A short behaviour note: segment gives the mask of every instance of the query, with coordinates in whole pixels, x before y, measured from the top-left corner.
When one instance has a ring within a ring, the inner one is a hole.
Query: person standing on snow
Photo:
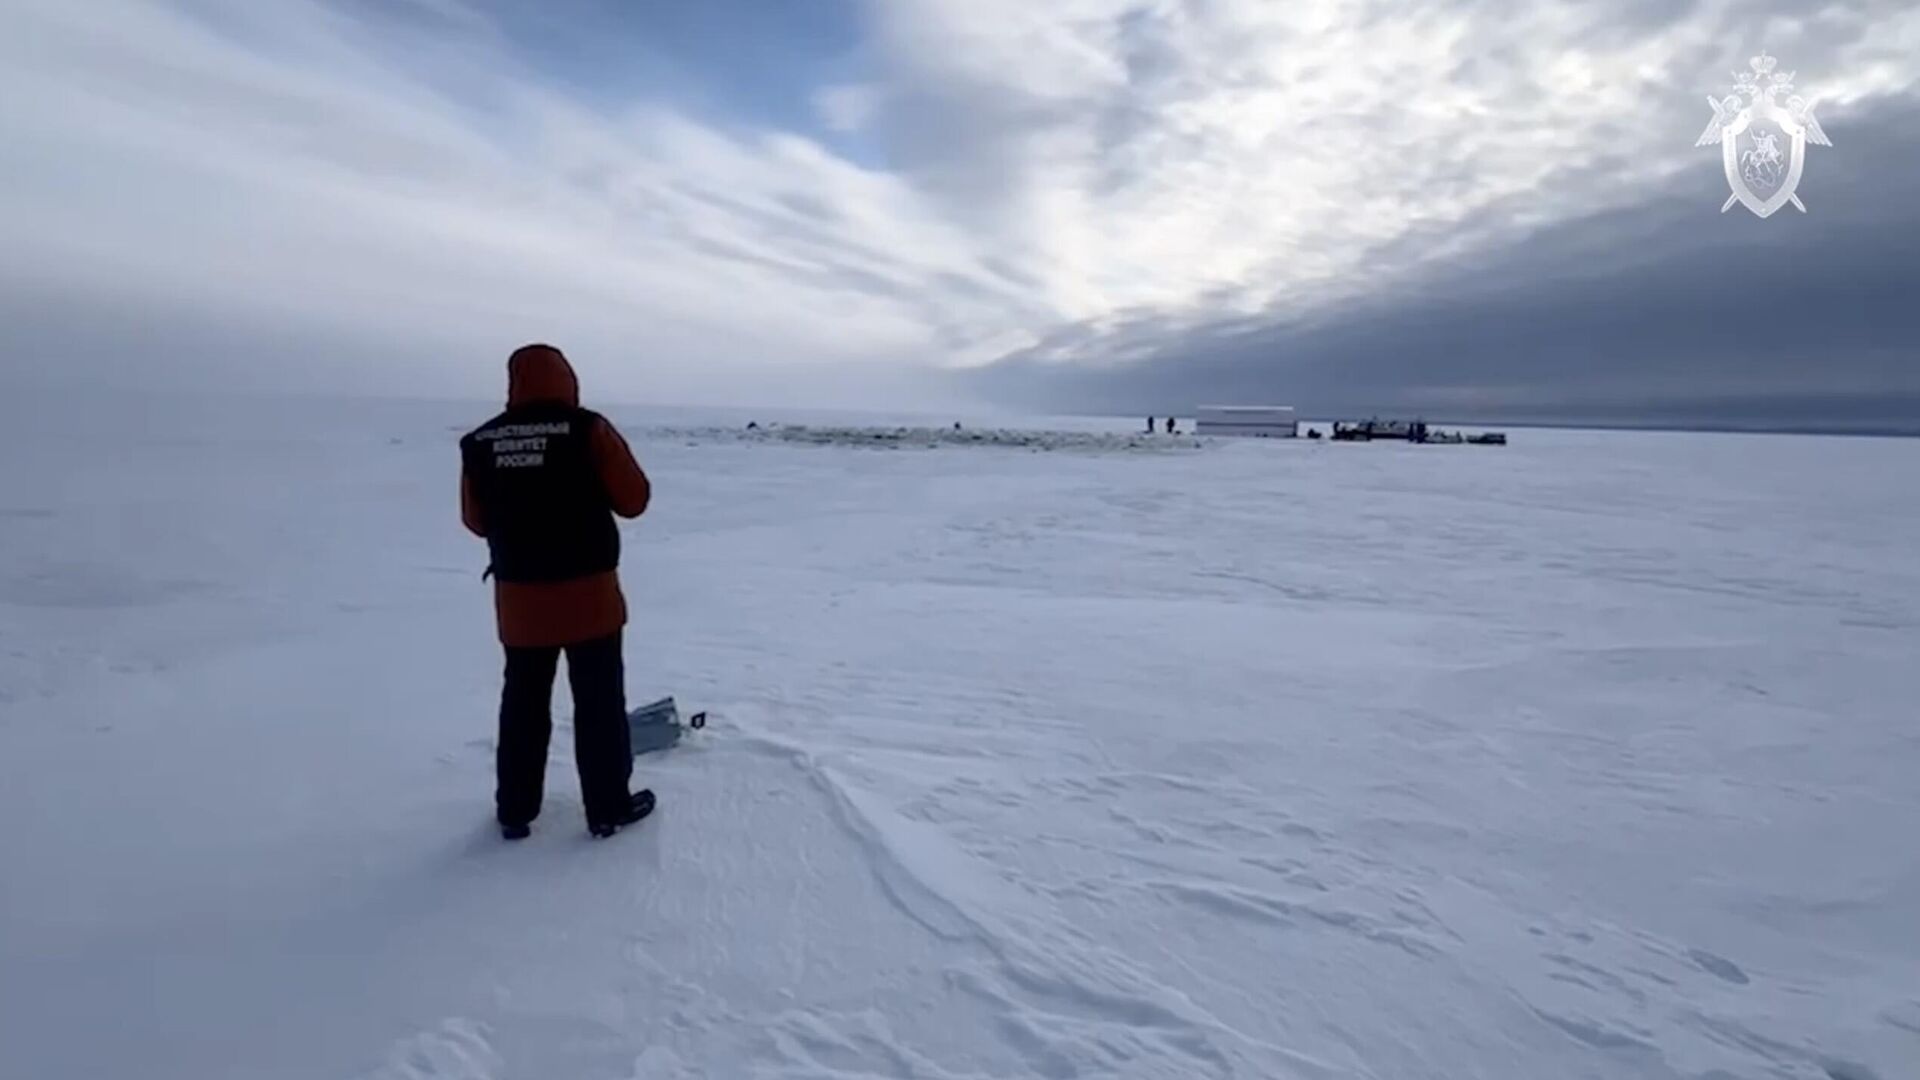
[[[622,644],[628,612],[618,579],[620,539],[614,515],[634,519],[648,509],[651,483],[617,429],[604,417],[580,406],[577,376],[559,348],[529,343],[509,357],[507,409],[462,438],[461,510],[465,527],[488,543],[498,636],[506,656],[496,759],[496,814],[504,839],[525,839],[540,811],[551,730],[551,699],[559,658],[565,651],[574,706],[574,754],[590,834],[605,838],[646,816],[655,805],[652,791],[629,792],[633,760],[626,717]]]

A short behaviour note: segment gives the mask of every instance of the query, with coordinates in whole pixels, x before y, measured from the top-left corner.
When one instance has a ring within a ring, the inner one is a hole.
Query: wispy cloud
[[[1911,94],[1920,75],[1920,10],[1879,0],[1808,5],[1754,0],[1606,4],[1496,0],[1189,0],[875,0],[863,7],[862,71],[812,85],[772,88],[802,100],[815,128],[712,115],[667,91],[591,92],[564,72],[565,56],[530,57],[500,7],[450,0],[382,4],[291,0],[9,0],[0,24],[0,221],[9,240],[0,273],[14,294],[154,313],[265,328],[305,340],[389,341],[389,361],[339,360],[338,378],[490,392],[496,372],[475,362],[534,336],[607,358],[609,389],[626,394],[737,398],[829,366],[870,373],[988,362],[1007,354],[1091,366],[1194,347],[1242,323],[1339,312],[1359,298],[1415,294],[1437,274],[1565,222],[1645,202],[1704,164],[1692,150],[1702,100],[1763,44],[1799,68],[1834,116]],[[542,11],[605,37],[639,33],[592,4],[559,2]],[[327,370],[280,373],[250,356],[256,380],[326,383]],[[711,77],[747,79],[719,51]],[[7,320],[18,335],[38,301]]]
[[[835,131],[850,132],[862,130],[872,121],[881,104],[881,91],[871,84],[845,84],[825,87],[818,92],[815,100],[825,122]]]
[[[1052,5],[956,0],[888,6],[884,26],[902,91],[895,121],[909,175],[957,216],[982,216],[995,227],[992,242],[1041,278],[1057,312],[1090,320],[1133,309],[1263,312],[1381,288],[1387,275],[1553,222],[1632,202],[1701,159],[1690,152],[1701,100],[1763,43],[1825,77],[1819,86],[1830,106],[1909,89],[1919,75],[1920,9],[1867,3],[1804,15],[1805,5],[1726,3],[1355,2],[1130,4],[1089,1]]]
[[[450,369],[535,335],[627,361],[635,391],[664,376],[683,388],[788,365],[893,361],[942,352],[941,333],[982,312],[1020,311],[1028,302],[978,265],[975,246],[898,177],[857,165],[796,134],[702,126],[660,102],[596,109],[564,95],[510,55],[476,12],[443,3],[421,7],[431,22],[368,19],[310,1],[176,5],[107,0],[81,5],[16,2],[0,44],[0,129],[8,149],[0,214],[12,239],[4,272],[19,287],[127,296],[235,318],[284,320],[299,333],[342,324],[416,354],[443,353]]]

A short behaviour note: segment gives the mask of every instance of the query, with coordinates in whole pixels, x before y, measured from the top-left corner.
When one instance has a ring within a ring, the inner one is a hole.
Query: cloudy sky
[[[1027,409],[1158,413],[1212,401],[1289,401],[1317,411],[1421,410],[1439,415],[1884,427],[1920,413],[1920,4],[1884,0],[547,0],[0,0],[0,382],[474,397],[497,395],[504,353],[526,339],[560,343],[601,400],[875,405],[989,402]],[[1693,145],[1737,71],[1764,48],[1795,73],[1834,146],[1811,148],[1799,191],[1808,213],[1727,211],[1717,148]]]

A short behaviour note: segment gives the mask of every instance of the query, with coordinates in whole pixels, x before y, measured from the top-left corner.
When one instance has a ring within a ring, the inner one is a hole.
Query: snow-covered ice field
[[[10,402],[0,504],[0,1077],[29,1080],[1132,1077],[1907,1080],[1920,1066],[1920,441],[1515,431],[1511,447],[1231,443],[1192,448],[868,448],[701,436],[692,420],[614,409],[658,487],[654,511],[625,529],[631,699],[670,693],[715,717],[709,730],[636,769],[662,798],[655,818],[610,842],[585,839],[565,732],[557,732],[548,807],[529,843],[503,846],[489,822],[496,656],[481,547],[457,523],[455,430],[485,418],[487,405],[35,407]]]

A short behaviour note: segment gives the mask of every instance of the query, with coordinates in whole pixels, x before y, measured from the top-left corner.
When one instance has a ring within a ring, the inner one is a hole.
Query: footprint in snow
[[[1750,979],[1742,969],[1731,961],[1703,949],[1688,949],[1688,956],[1697,965],[1709,973],[1725,981],[1739,985],[1746,985],[1750,983]]]
[[[490,1044],[484,1026],[465,1019],[448,1019],[432,1030],[420,1032],[395,1044],[384,1069],[374,1074],[379,1080],[497,1080],[505,1063]]]
[[[1882,1011],[1881,1019],[1896,1027],[1920,1035],[1920,999],[1915,999],[1900,1005],[1896,1005]]]

